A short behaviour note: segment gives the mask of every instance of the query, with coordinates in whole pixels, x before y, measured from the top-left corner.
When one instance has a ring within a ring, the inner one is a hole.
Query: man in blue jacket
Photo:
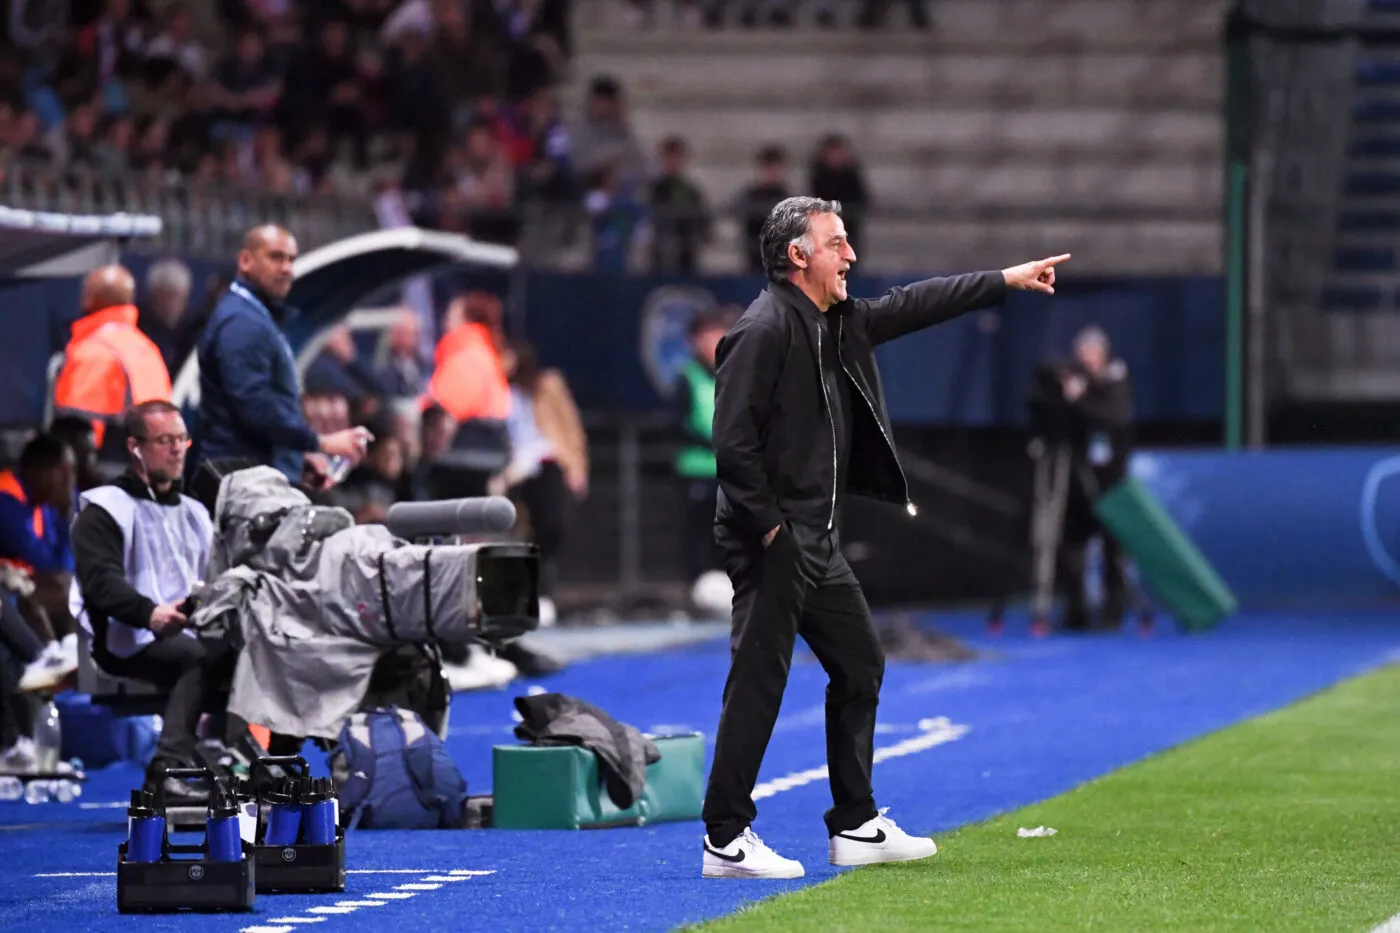
[[[228,459],[252,459],[281,471],[295,484],[307,474],[315,485],[322,485],[327,475],[326,455],[344,457],[357,464],[371,438],[365,428],[352,428],[320,436],[308,426],[303,413],[294,356],[280,326],[285,313],[284,302],[293,284],[293,263],[297,256],[297,241],[287,230],[274,225],[262,225],[248,232],[238,259],[238,275],[213,310],[197,346],[200,374],[201,400],[197,428],[198,444],[196,455],[200,462]]]

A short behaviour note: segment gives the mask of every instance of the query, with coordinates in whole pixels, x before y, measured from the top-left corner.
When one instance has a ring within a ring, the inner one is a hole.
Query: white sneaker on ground
[[[782,857],[769,848],[750,828],[746,829],[727,846],[721,848],[713,847],[707,835],[704,839],[704,850],[702,876],[708,878],[790,879],[804,877],[804,869],[800,862]]]
[[[40,691],[51,689],[59,685],[65,678],[76,670],[78,666],[76,656],[70,658],[57,641],[46,645],[38,658],[26,666],[18,685],[18,689],[23,692]]]
[[[853,866],[917,860],[933,856],[938,851],[935,842],[931,838],[909,836],[884,814],[889,808],[882,808],[877,816],[856,829],[832,836],[829,842],[829,863],[839,866]]]

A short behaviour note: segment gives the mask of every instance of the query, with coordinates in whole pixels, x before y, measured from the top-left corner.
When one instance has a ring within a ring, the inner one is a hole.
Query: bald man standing
[[[238,257],[238,274],[213,310],[197,345],[200,374],[200,406],[194,462],[250,460],[276,468],[295,484],[307,477],[317,486],[325,481],[327,463],[324,455],[343,456],[356,463],[362,458],[370,433],[359,427],[319,436],[307,423],[301,407],[300,386],[292,350],[281,330],[298,250],[296,239],[284,228],[265,224],[249,231]]]
[[[135,281],[129,270],[117,264],[95,269],[84,281],[81,299],[81,316],[72,324],[70,340],[65,350],[65,360],[54,387],[54,414],[78,416],[92,422],[96,446],[103,449],[110,424],[119,423],[124,412],[133,405],[149,401],[171,401],[171,380],[159,348],[137,327],[138,309],[134,303]],[[105,445],[110,449],[125,442],[114,437],[115,445]]]

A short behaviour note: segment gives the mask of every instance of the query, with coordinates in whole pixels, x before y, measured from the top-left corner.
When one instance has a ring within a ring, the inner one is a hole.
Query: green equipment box
[[[596,756],[592,751],[576,746],[497,745],[493,749],[493,827],[512,829],[587,829],[700,819],[705,783],[705,741],[701,734],[653,738],[662,758],[648,767],[643,797],[625,811],[615,806],[603,786]]]
[[[1190,539],[1177,525],[1148,489],[1138,480],[1131,478],[1117,484],[1096,502],[1095,511],[1103,524],[1137,564],[1140,574],[1159,598],[1174,614],[1183,628],[1189,631],[1202,631],[1212,628],[1238,608],[1235,596]]]

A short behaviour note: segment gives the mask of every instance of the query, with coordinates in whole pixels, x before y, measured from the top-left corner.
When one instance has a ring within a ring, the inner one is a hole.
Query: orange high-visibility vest
[[[435,369],[423,400],[423,408],[436,402],[458,423],[480,418],[503,420],[509,415],[511,400],[509,384],[500,355],[489,328],[479,323],[465,323],[442,337],[435,350]]]
[[[102,445],[107,425],[119,418],[131,405],[154,400],[171,401],[172,395],[171,380],[159,348],[137,328],[138,309],[133,304],[109,307],[82,317],[72,324],[70,341],[65,350],[65,360],[54,387],[54,415],[75,415],[92,421],[97,447]]]
[[[28,503],[27,496],[20,483],[17,474],[12,470],[6,470],[0,473],[0,495],[6,495],[14,498],[24,504]],[[45,523],[42,508],[37,506],[32,509],[32,529],[36,538],[42,539],[45,531]],[[33,568],[23,561],[7,558],[0,561],[17,567],[28,572],[33,573]]]

